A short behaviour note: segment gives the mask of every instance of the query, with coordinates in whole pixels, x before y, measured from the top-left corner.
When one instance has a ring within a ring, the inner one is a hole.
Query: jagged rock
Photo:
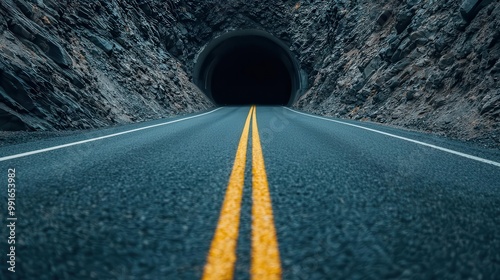
[[[429,40],[428,38],[428,34],[424,31],[422,30],[418,30],[416,31],[411,33],[410,36],[410,40],[416,44],[420,46],[422,46],[426,44]]]
[[[396,18],[396,23],[395,28],[398,34],[401,34],[410,24],[412,20],[414,15],[412,11],[405,11],[405,12],[398,14],[398,16]]]
[[[396,76],[390,79],[390,80],[386,82],[387,87],[392,90],[393,90],[398,87],[400,86],[400,80],[398,76]]]
[[[210,107],[211,103],[190,81],[184,67],[177,67],[181,62],[165,50],[165,46],[160,43],[160,26],[175,38],[174,44],[179,54],[186,53],[185,37],[188,31],[182,25],[176,26],[166,20],[176,21],[175,11],[165,10],[163,18],[154,13],[164,8],[165,1],[153,0],[148,2],[155,17],[154,21],[145,14],[136,1],[103,1],[99,0],[77,1],[49,0],[40,1],[8,0],[0,2],[0,44],[2,48],[0,55],[0,104],[6,113],[2,117],[18,125],[1,125],[0,129],[61,129],[99,127],[111,124],[158,118],[181,112],[192,112]],[[175,71],[173,79],[165,74],[170,70]],[[117,38],[118,44],[107,38]],[[111,55],[103,57],[101,50]],[[161,93],[151,92],[163,88]],[[171,108],[169,103],[178,104]],[[154,90],[153,85],[161,85]],[[170,5],[169,9],[178,7]]]
[[[0,130],[7,131],[24,131],[29,130],[27,126],[21,118],[12,114],[8,111],[0,106]]]
[[[154,15],[153,14],[153,10],[152,12],[151,8],[147,2],[143,2],[143,3],[138,6],[144,11],[144,13],[148,16]]]
[[[89,38],[89,40],[106,53],[109,54],[113,51],[114,47],[114,43],[110,42],[110,41],[103,38],[99,36],[95,35],[90,35]]]
[[[481,108],[480,113],[481,115],[486,114],[490,114],[494,116],[496,116],[500,115],[500,95],[499,90],[496,90],[492,91],[487,95],[483,99],[483,104],[484,104]]]
[[[441,57],[441,58],[438,63],[440,69],[443,70],[450,66],[454,64],[455,60],[456,60],[454,55],[453,53],[449,53]]]
[[[460,8],[460,12],[462,17],[467,21],[472,21],[482,8],[491,3],[495,1],[493,0],[464,0],[461,5]]]
[[[390,10],[385,10],[379,15],[376,21],[378,25],[383,26],[388,20],[392,15],[392,11]]]
[[[442,88],[444,86],[443,82],[444,76],[443,78],[443,73],[438,71],[434,71],[436,72],[432,72],[428,78],[425,84],[425,88],[428,90],[438,90]]]
[[[382,47],[379,52],[379,56],[385,60],[386,61],[390,61],[390,60],[394,54],[394,52],[391,48],[387,47]]]
[[[76,88],[81,89],[85,89],[86,85],[90,84],[89,83],[84,77],[81,77],[77,72],[67,69],[69,70],[62,71],[61,74],[64,78],[68,80],[72,85],[76,86]],[[41,80],[44,78],[40,77],[36,77],[39,79],[37,80]]]
[[[7,93],[3,88],[3,87],[0,86],[0,102],[2,102],[3,103],[19,110],[23,110],[22,106],[21,106],[13,99]]]
[[[16,22],[14,22],[9,25],[9,29],[16,35],[20,36],[22,38],[26,39],[30,41],[34,40],[35,36],[29,31],[20,24]]]
[[[379,104],[382,103],[387,100],[390,96],[390,94],[386,91],[380,91],[373,97],[373,101],[375,104]]]
[[[500,73],[500,60],[497,60],[497,61],[490,70],[490,72],[494,74],[499,73]]]
[[[77,10],[77,15],[81,18],[79,19],[84,19],[88,21],[90,21],[94,18],[93,17],[92,13],[93,14],[88,7],[81,5],[83,6],[79,6]]]
[[[34,42],[45,54],[61,67],[68,68],[72,65],[72,60],[71,58],[64,48],[57,43],[45,36],[40,34],[36,34]]]
[[[416,95],[414,91],[407,91],[405,95],[407,101],[411,101],[415,99],[416,97]]]
[[[27,85],[20,79],[14,75],[8,72],[4,72],[0,74],[0,85],[6,92],[2,92],[2,96],[6,95],[6,100],[13,100],[23,108],[27,111],[31,111],[35,109],[35,106],[32,99],[30,98],[29,93],[30,87]],[[11,104],[15,106],[17,104]]]
[[[27,3],[23,0],[15,0],[14,2],[16,5],[24,15],[28,18],[32,18],[34,14],[33,11],[33,7],[32,5]]]
[[[416,43],[409,38],[405,38],[401,43],[392,57],[391,60],[392,63],[395,63],[399,61],[405,57],[412,51],[416,48]]]
[[[423,1],[421,0],[407,0],[406,3],[406,4],[408,8],[412,8],[412,7],[417,5],[421,3]]]
[[[446,100],[443,98],[441,99],[435,100],[432,104],[433,108],[436,109],[437,109],[445,105],[446,104]]]
[[[8,29],[8,26],[3,13],[0,13],[0,34],[1,34],[6,30]]]
[[[382,61],[380,57],[378,56],[376,56],[376,57],[372,59],[368,65],[363,69],[364,78],[367,79],[369,79],[376,70],[382,65]]]

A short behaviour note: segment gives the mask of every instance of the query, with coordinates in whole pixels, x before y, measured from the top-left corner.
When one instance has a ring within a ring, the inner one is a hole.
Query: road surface
[[[1,279],[367,279],[500,279],[500,151],[483,149],[438,137],[372,124],[318,117],[280,107],[260,107],[224,107],[201,114],[111,128],[0,148],[0,165],[2,185],[0,209],[1,233]],[[13,248],[15,263],[9,263]],[[12,208],[8,211],[9,194]]]

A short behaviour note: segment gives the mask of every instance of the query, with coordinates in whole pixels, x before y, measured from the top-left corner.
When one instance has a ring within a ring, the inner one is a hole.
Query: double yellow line
[[[240,140],[226,193],[215,234],[213,238],[204,271],[202,280],[212,280],[233,279],[235,262],[237,258],[236,251],[239,228],[239,223],[244,184],[244,178],[248,140],[250,128],[250,122],[252,122],[252,241],[251,275],[252,279],[281,279],[281,266],[277,239],[272,210],[271,200],[258,128],[256,114],[256,107],[252,106],[248,114]]]

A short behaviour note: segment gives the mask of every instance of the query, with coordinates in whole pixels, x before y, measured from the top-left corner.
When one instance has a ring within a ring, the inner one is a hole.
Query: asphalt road
[[[209,251],[216,264],[224,263],[237,279],[250,279],[259,270],[258,259],[273,258],[273,275],[260,274],[256,279],[337,279],[500,279],[500,151],[484,149],[434,136],[371,124],[314,117],[295,112],[283,107],[256,107],[256,122],[260,144],[256,142],[254,120],[249,107],[225,107],[209,113],[112,128],[0,148],[1,191],[0,216],[0,279],[211,279],[207,271]],[[215,250],[216,232],[228,233],[232,223],[221,223],[223,202],[238,196],[228,192],[242,181],[241,203],[229,203],[228,215],[237,213],[235,260],[231,260],[229,252]],[[15,206],[12,217],[8,213],[8,169],[14,169]],[[9,271],[10,238],[13,231],[15,238],[15,274]],[[266,165],[257,164],[259,151]],[[271,252],[276,240],[279,256]],[[259,221],[268,224],[257,232]],[[267,192],[271,196],[269,205],[265,205]],[[248,141],[243,139],[246,122]],[[255,211],[260,203],[264,212]],[[6,227],[13,222],[15,231]]]

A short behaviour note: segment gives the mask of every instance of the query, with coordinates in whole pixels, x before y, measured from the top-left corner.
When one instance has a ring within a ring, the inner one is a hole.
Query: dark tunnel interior
[[[251,43],[236,47],[221,56],[213,71],[211,87],[211,92],[214,100],[217,104],[230,105],[255,104],[270,105],[286,105],[290,98],[292,88],[290,75],[283,61],[275,54],[264,47]]]
[[[194,75],[195,82],[201,90],[218,105],[246,105],[250,104],[263,105],[289,105],[295,97],[299,82],[298,71],[289,54],[282,46],[263,36],[253,35],[233,36],[220,41],[207,49],[198,62]]]

